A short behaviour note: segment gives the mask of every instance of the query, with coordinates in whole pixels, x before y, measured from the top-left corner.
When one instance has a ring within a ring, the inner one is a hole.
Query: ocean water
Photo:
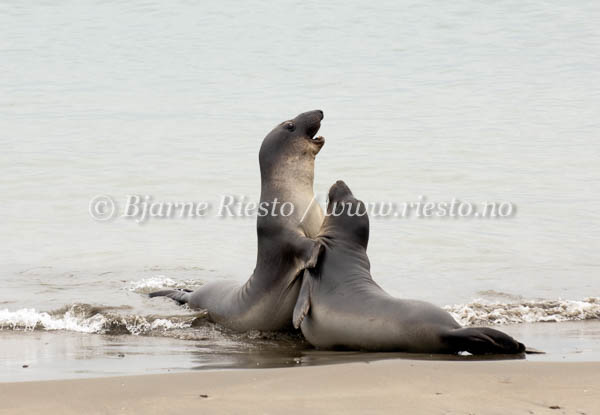
[[[68,336],[114,336],[129,347],[143,337],[142,355],[156,355],[171,349],[199,348],[207,363],[227,343],[240,352],[253,348],[259,333],[239,337],[208,324],[203,313],[188,310],[165,300],[147,298],[146,293],[164,287],[196,287],[218,278],[246,281],[254,266],[256,238],[254,217],[217,217],[214,209],[204,217],[97,220],[90,216],[90,202],[99,195],[110,196],[121,210],[130,194],[161,202],[208,202],[215,208],[226,195],[259,200],[258,150],[263,137],[277,124],[306,110],[322,109],[325,115],[320,132],[327,140],[316,161],[315,190],[322,204],[330,184],[343,178],[358,198],[371,203],[461,200],[478,206],[491,201],[512,205],[512,213],[504,217],[372,217],[369,253],[374,278],[393,295],[431,301],[450,310],[464,324],[513,324],[600,319],[600,147],[598,114],[600,110],[600,4],[593,2],[394,2],[228,2],[84,1],[57,4],[52,2],[0,2],[0,197],[0,341],[0,363],[8,379],[19,378],[22,360],[45,361],[38,352],[19,356],[18,336],[34,350],[49,339],[71,346],[92,347],[97,340],[65,341]],[[582,335],[589,349],[600,349],[596,330]],[[288,350],[295,339],[272,340]],[[46,366],[49,375],[63,376],[65,372]],[[77,363],[69,363],[69,374],[77,370]]]

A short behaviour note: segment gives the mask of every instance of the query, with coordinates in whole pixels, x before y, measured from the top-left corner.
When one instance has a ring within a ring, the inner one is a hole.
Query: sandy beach
[[[432,414],[595,414],[600,400],[600,363],[504,361],[496,362],[453,362],[396,360],[386,362],[362,363],[300,368],[207,371],[174,374],[34,382],[6,383],[0,384],[0,413],[21,414],[108,414],[113,413],[136,414],[184,413],[189,409],[204,414],[306,414],[310,413],[347,414],[389,413]]]

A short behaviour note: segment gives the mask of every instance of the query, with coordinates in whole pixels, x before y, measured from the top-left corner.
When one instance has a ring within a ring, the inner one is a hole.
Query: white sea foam
[[[198,281],[192,280],[187,280],[179,281],[164,275],[155,276],[135,281],[129,281],[127,288],[129,291],[142,292],[150,291],[165,288],[193,288],[200,285]]]
[[[569,300],[548,300],[524,301],[509,303],[492,303],[479,300],[466,304],[448,306],[444,307],[459,322],[464,325],[491,324],[495,325],[540,322],[557,322],[600,319],[600,297],[591,297],[581,301]]]
[[[107,321],[105,317],[101,314],[96,314],[89,317],[83,317],[77,316],[72,310],[66,311],[62,316],[52,316],[46,312],[39,312],[34,309],[21,309],[14,311],[5,310],[0,310],[0,329],[23,330],[28,331],[40,328],[47,330],[66,330],[87,333],[97,333],[102,331]]]
[[[191,327],[194,315],[182,317],[166,318],[156,318],[152,316],[124,315],[117,315],[109,312],[105,314],[93,311],[93,307],[86,305],[77,304],[70,307],[64,312],[55,315],[45,312],[40,312],[33,309],[20,309],[12,312],[7,309],[0,310],[0,330],[13,330],[30,331],[38,329],[51,331],[58,330],[63,330],[86,333],[117,333],[138,335]]]
[[[162,275],[151,277],[136,281],[131,281],[128,288],[130,291],[134,291],[148,288],[155,289],[164,288],[177,287],[179,283],[175,280],[171,278]]]
[[[136,335],[145,334],[156,331],[164,331],[187,328],[191,326],[191,321],[178,321],[178,322],[167,319],[155,319],[150,321],[146,318],[142,316],[135,316],[130,319],[122,319],[121,322],[130,334]]]

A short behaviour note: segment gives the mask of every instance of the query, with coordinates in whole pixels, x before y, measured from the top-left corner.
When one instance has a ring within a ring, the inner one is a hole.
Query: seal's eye
[[[284,124],[284,128],[290,131],[294,131],[295,129],[295,124],[292,122],[287,122]]]

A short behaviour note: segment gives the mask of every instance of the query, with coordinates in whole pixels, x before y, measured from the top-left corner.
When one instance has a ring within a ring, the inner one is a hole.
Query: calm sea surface
[[[259,200],[258,150],[263,137],[278,123],[306,110],[322,109],[326,115],[320,132],[327,140],[316,161],[315,191],[323,203],[329,186],[337,179],[345,180],[359,199],[371,202],[416,202],[421,195],[429,201],[511,202],[516,212],[507,218],[372,218],[369,251],[374,278],[392,294],[448,305],[490,301],[504,304],[566,300],[600,314],[600,215],[600,3],[592,1],[498,2],[455,1],[426,3],[389,1],[215,2],[8,2],[0,3],[0,222],[0,324],[6,329],[39,326],[104,332],[107,324],[99,317],[131,321],[139,316],[162,330],[200,316],[166,301],[149,299],[143,294],[163,286],[197,286],[220,277],[245,281],[255,265],[255,219],[219,217],[152,219],[143,224],[121,218],[101,223],[90,218],[89,203],[96,195],[110,195],[122,209],[127,195],[149,195],[156,201],[208,201],[217,205],[225,194]]]

